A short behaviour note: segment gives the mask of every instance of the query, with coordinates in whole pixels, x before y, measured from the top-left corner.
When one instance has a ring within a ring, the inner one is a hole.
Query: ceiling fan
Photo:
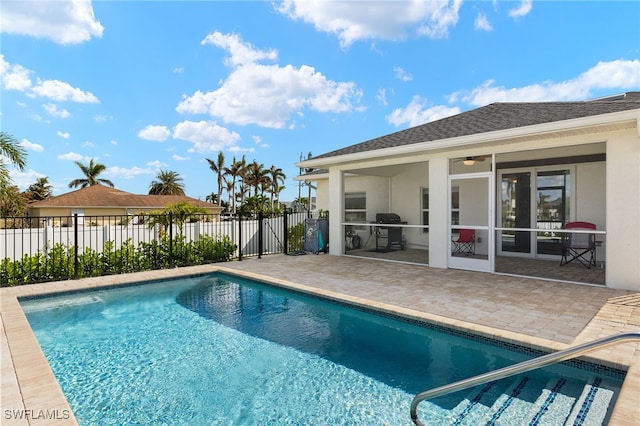
[[[454,161],[458,162],[462,161],[465,166],[470,166],[475,164],[475,162],[483,161],[486,159],[491,157],[491,155],[481,155],[477,156],[468,156],[463,159],[458,159]]]

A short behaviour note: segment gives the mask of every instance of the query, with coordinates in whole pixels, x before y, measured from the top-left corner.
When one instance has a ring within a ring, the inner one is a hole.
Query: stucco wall
[[[542,137],[525,141],[498,143],[492,149],[499,153],[500,161],[517,163],[526,160],[534,160],[606,153],[606,162],[580,162],[573,166],[574,185],[571,189],[572,219],[593,222],[599,230],[605,230],[608,235],[598,238],[604,243],[598,250],[598,261],[606,260],[606,282],[609,287],[640,290],[640,137],[636,128],[625,130],[557,137]],[[448,221],[447,187],[448,159],[455,156],[454,152],[426,153],[404,158],[393,157],[365,162],[330,170],[331,179],[341,179],[342,170],[361,173],[358,177],[348,175],[344,183],[346,192],[361,190],[367,192],[367,220],[374,220],[376,212],[393,211],[411,224],[420,224],[420,187],[428,186],[430,195],[430,232],[417,238],[430,248],[429,265],[437,267],[447,267]],[[342,190],[342,184],[324,181],[318,185],[319,208],[342,208],[342,194],[327,194],[337,189]],[[465,150],[464,155],[479,155],[488,153],[486,149],[477,148]],[[488,251],[483,242],[477,248],[480,253]],[[343,235],[332,226],[333,233],[339,240]],[[342,254],[332,243],[331,254]],[[377,172],[386,173],[391,177],[374,176]],[[486,160],[480,166],[489,167]]]
[[[607,286],[615,288],[640,290],[640,136],[636,130],[632,130],[616,135],[607,142],[606,195],[607,215],[606,219],[607,243],[606,251],[607,255],[606,276]]]
[[[422,225],[422,208],[421,204],[422,196],[421,189],[429,186],[428,173],[428,163],[407,164],[398,174],[391,178],[391,211],[400,215],[401,219],[412,225]],[[408,228],[403,230],[403,234],[408,242],[409,247],[427,248],[429,241],[429,234],[418,228]]]

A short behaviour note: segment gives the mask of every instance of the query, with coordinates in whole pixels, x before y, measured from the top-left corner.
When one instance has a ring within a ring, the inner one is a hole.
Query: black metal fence
[[[299,213],[240,215],[224,217],[203,214],[183,217],[175,215],[149,215],[67,216],[0,218],[0,286],[69,279],[210,263],[261,255],[301,250],[304,246],[304,223],[308,213]]]

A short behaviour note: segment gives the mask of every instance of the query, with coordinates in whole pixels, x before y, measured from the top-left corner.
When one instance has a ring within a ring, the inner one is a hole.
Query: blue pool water
[[[233,276],[221,274],[189,277],[96,291],[57,295],[52,297],[20,300],[31,326],[79,422],[86,425],[162,424],[173,425],[409,425],[409,406],[414,395],[421,391],[528,359],[527,350],[514,351],[475,339],[356,309]],[[558,366],[528,374],[524,381],[544,387],[554,377],[566,378],[577,391],[597,375],[614,399],[623,378],[615,373],[587,371],[569,366]],[[451,424],[462,409],[455,407],[469,392],[463,392],[421,404],[419,414],[429,424]],[[499,391],[510,387],[509,381]]]

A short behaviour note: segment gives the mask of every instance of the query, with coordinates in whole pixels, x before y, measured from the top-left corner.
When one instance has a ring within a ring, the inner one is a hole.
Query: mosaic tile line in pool
[[[118,283],[102,286],[58,291],[34,295],[19,296],[17,301],[26,301],[44,299],[51,297],[79,294],[94,291],[98,291],[120,289],[157,284],[169,281],[214,276],[220,275],[218,272],[208,272],[210,273],[194,274],[189,274],[173,277],[161,278],[138,281],[127,283]]]

